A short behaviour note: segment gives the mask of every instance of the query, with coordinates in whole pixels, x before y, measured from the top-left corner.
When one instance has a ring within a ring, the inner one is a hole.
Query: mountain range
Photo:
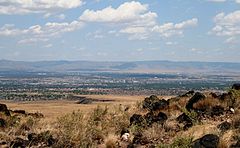
[[[0,60],[0,72],[12,72],[16,71],[29,72],[127,72],[132,73],[130,72],[137,73],[201,73],[222,74],[226,73],[239,74],[240,72],[240,63],[215,62],[188,62],[166,61],[134,61],[126,62],[96,61],[38,61],[34,62],[22,61]]]

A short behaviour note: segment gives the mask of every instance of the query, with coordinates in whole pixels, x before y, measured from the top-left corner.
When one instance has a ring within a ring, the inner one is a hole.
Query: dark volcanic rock
[[[80,97],[78,101],[77,100],[77,104],[92,104],[93,102],[93,100],[85,97]]]
[[[6,121],[4,119],[0,118],[0,127],[5,127],[6,125]]]
[[[160,100],[157,102],[153,103],[152,110],[154,111],[164,109],[168,107],[169,103],[169,102],[163,99],[161,100]]]
[[[224,108],[221,106],[214,106],[211,110],[211,116],[219,116],[224,114]]]
[[[193,124],[192,122],[188,122],[184,124],[186,125],[183,126],[183,130],[187,130],[194,125]]]
[[[163,124],[168,118],[166,114],[162,112],[159,112],[158,115],[155,115],[151,112],[147,113],[144,117],[146,122],[148,126],[150,126],[154,123],[158,123]]]
[[[32,146],[36,146],[40,144],[43,144],[47,146],[52,146],[56,141],[50,133],[49,131],[46,131],[39,134],[33,133],[28,134],[28,139],[30,143]]]
[[[29,142],[26,140],[24,140],[20,138],[17,138],[11,142],[10,145],[11,148],[27,148],[25,147],[29,146]]]
[[[237,84],[233,84],[232,89],[239,90],[240,90],[240,83],[235,83]]]
[[[122,129],[120,135],[121,133],[121,136],[126,133],[130,133],[128,128],[124,128]]]
[[[26,115],[26,111],[24,110],[14,110],[13,113],[21,114]]]
[[[194,93],[194,90],[191,90],[186,93],[182,95],[179,96],[181,97],[188,97],[194,95],[195,91]]]
[[[155,122],[162,123],[164,123],[168,118],[166,114],[162,112],[158,112],[160,113],[155,117]]]
[[[216,135],[212,134],[208,134],[204,136],[203,137],[195,141],[194,142],[192,148],[217,148],[217,147],[219,143],[219,137]]]
[[[150,113],[147,113],[144,117],[148,126],[150,126],[155,122],[155,118],[156,118],[154,114],[152,112],[148,112]]]
[[[151,95],[151,96],[144,99],[143,104],[143,108],[146,109],[153,110],[153,105],[154,103],[159,101],[159,98],[157,96],[153,95]]]
[[[144,119],[142,115],[137,114],[133,114],[130,118],[130,125],[136,125],[140,126],[143,125],[144,121]]]
[[[29,113],[26,115],[31,116],[35,118],[43,118],[45,116],[41,113]]]
[[[232,100],[232,96],[231,93],[224,93],[220,96],[220,100],[224,101],[231,100]]]
[[[149,140],[148,141],[146,137],[145,139],[141,133],[137,133],[134,137],[132,141],[133,144],[141,145],[145,145],[150,143]]]
[[[151,111],[157,111],[155,110],[165,109],[167,106],[168,108],[169,102],[163,99],[161,101],[157,96],[153,95],[152,96],[145,98],[145,100],[143,102],[143,108],[146,109],[147,109]]]
[[[202,93],[198,92],[196,92],[194,96],[187,102],[186,107],[186,108],[188,111],[193,110],[195,109],[193,107],[194,103],[196,103],[201,100],[204,99],[205,99],[205,97]]]
[[[240,148],[240,141],[239,139],[236,143],[231,145],[230,148]]]
[[[191,118],[184,113],[183,113],[177,117],[176,120],[180,123],[188,122],[192,122]]]
[[[6,105],[4,104],[0,104],[0,112],[3,112],[6,116],[10,116],[10,111],[8,110]]]
[[[193,126],[193,122],[192,122],[191,118],[184,113],[183,113],[176,118],[176,119],[179,123],[183,123],[184,125],[183,130],[187,130],[189,128]]]
[[[230,123],[226,121],[224,122],[223,122],[217,126],[222,132],[224,132],[230,129],[231,127],[231,123]]]
[[[219,95],[213,92],[211,92],[210,95],[214,98],[218,98],[219,96]]]

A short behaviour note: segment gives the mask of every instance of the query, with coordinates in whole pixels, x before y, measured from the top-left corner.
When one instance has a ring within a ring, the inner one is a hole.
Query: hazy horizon
[[[154,0],[150,1],[143,0],[133,1],[120,0],[116,1],[110,0],[60,0],[44,1],[46,0],[33,1],[1,0],[0,5],[0,59],[19,61],[149,61],[214,62],[223,62],[240,63],[240,0],[207,0],[185,1],[181,0],[165,1]]]

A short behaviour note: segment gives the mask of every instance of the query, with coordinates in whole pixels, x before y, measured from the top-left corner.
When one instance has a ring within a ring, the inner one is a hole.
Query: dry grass
[[[209,97],[206,98],[201,100],[196,103],[195,103],[193,107],[199,109],[206,109],[206,110],[214,106],[220,105],[222,103],[219,101],[220,100],[215,98]]]
[[[29,118],[24,118],[20,123],[15,126],[10,135],[4,135],[0,132],[0,137],[11,138],[11,135],[18,136],[24,136],[26,133],[26,129],[38,133],[43,131],[50,130],[52,135],[58,139],[54,146],[57,147],[85,147],[114,148],[123,143],[120,137],[121,130],[124,128],[128,128],[131,136],[130,141],[133,139],[135,133],[140,132],[144,135],[144,139],[150,141],[154,144],[160,147],[189,147],[189,144],[193,141],[207,134],[217,134],[220,138],[219,148],[223,148],[235,142],[232,137],[237,136],[234,128],[222,134],[216,126],[223,121],[220,120],[227,120],[227,116],[220,119],[208,118],[201,122],[197,122],[194,126],[190,128],[186,131],[182,130],[177,130],[178,124],[176,121],[176,117],[181,113],[185,111],[184,109],[189,98],[182,98],[170,104],[169,108],[164,111],[169,117],[164,125],[159,125],[154,123],[151,127],[145,127],[129,126],[129,118],[135,113],[145,115],[148,111],[141,109],[141,102],[144,98],[144,96],[132,96],[95,95],[86,97],[97,99],[115,100],[113,102],[101,103],[95,103],[87,105],[76,104],[75,101],[68,101],[64,100],[60,101],[48,101],[26,102],[11,102],[7,101],[1,102],[6,104],[11,110],[22,109],[28,112],[42,112],[45,116],[44,120],[34,122]],[[193,106],[197,108],[210,107],[223,104],[217,100],[208,96],[206,99],[200,101]],[[233,121],[234,126],[240,124],[240,120],[239,115],[235,114],[228,117],[231,118],[234,116]],[[188,111],[189,116],[194,118],[195,114]],[[127,146],[128,143],[124,143],[123,145]],[[159,98],[168,98],[164,96]],[[239,113],[237,109],[235,113]]]

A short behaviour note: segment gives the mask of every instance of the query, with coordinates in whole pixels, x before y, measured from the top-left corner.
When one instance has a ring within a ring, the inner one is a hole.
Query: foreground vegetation
[[[40,113],[28,113],[22,110],[10,111],[5,104],[0,104],[0,147],[78,147],[89,148],[102,147],[113,148],[121,147],[125,148],[144,147],[172,148],[209,147],[223,148],[228,147],[240,147],[240,94],[239,85],[235,85],[228,91],[222,94],[218,94],[210,92],[202,93],[190,91],[183,95],[172,98],[168,100],[160,99],[156,96],[152,95],[137,103],[133,106],[127,105],[115,105],[102,107],[98,106],[88,114],[85,113],[80,110],[62,116],[52,123],[47,123],[42,120],[45,117]]]

